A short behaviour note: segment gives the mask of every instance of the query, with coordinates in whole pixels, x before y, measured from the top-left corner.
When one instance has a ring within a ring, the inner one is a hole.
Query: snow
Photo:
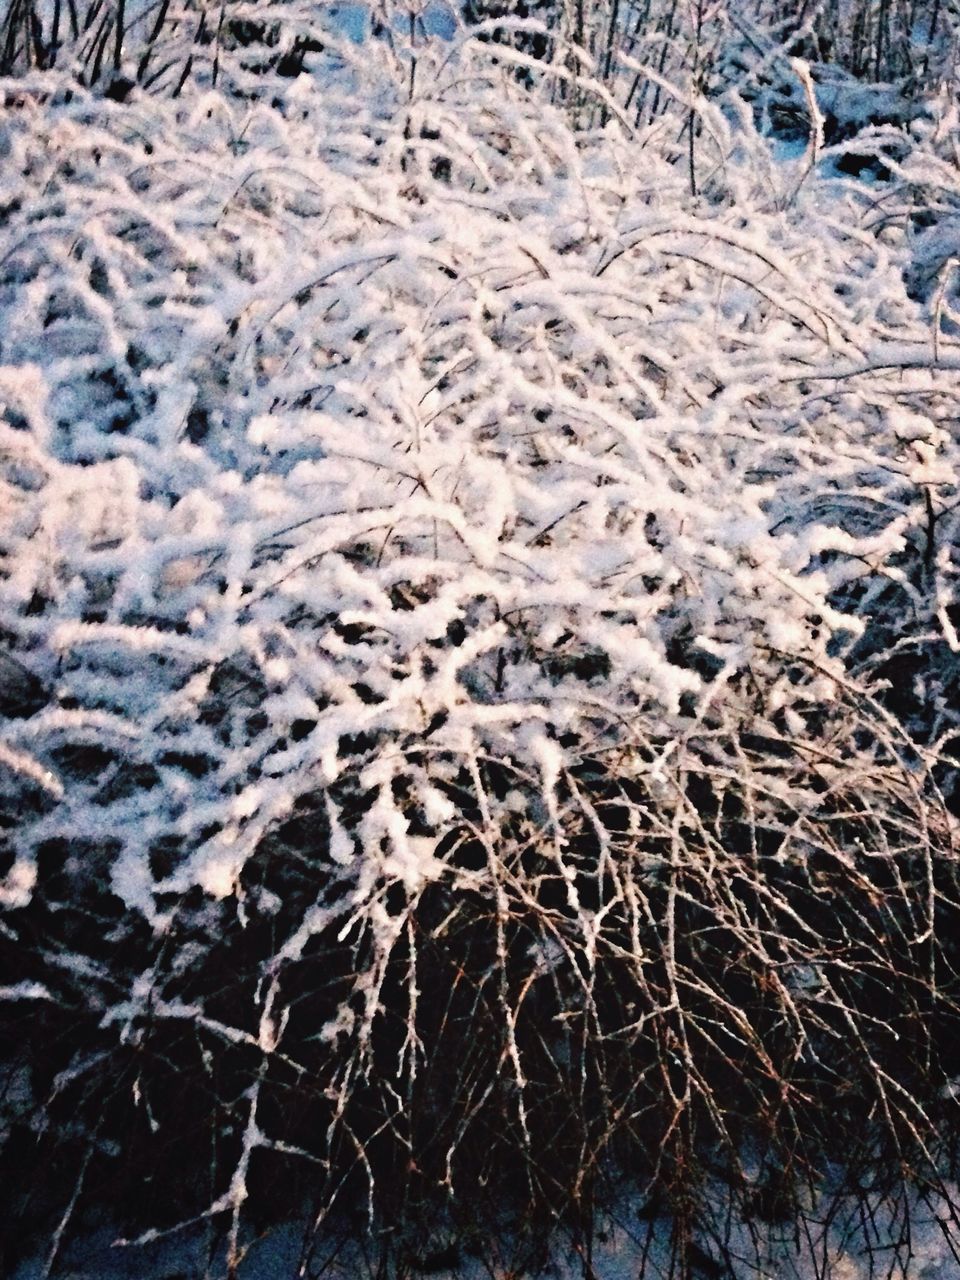
[[[880,1206],[868,1233],[858,1226],[854,1202],[833,1201],[813,1213],[802,1233],[795,1235],[789,1226],[770,1227],[758,1222],[726,1237],[720,1222],[714,1248],[706,1247],[700,1256],[703,1275],[723,1274],[741,1280],[862,1280],[878,1273],[913,1280],[952,1280],[958,1263],[945,1242],[943,1227],[931,1212],[915,1205],[906,1242],[895,1206]],[[57,1272],[65,1280],[169,1280],[176,1275],[216,1275],[225,1263],[224,1242],[214,1234],[188,1227],[173,1237],[142,1241],[135,1246],[112,1238],[107,1228],[89,1236]],[[646,1219],[624,1207],[602,1222],[589,1246],[569,1237],[559,1245],[557,1257],[543,1274],[562,1280],[634,1280],[639,1275],[655,1280],[670,1276],[670,1225],[665,1219]],[[289,1280],[300,1273],[309,1224],[293,1224],[250,1240],[237,1272],[237,1280]],[[474,1260],[454,1249],[459,1259],[453,1266],[432,1265],[428,1272],[445,1280],[507,1280],[518,1273],[511,1269],[510,1246],[505,1244],[500,1266]],[[362,1280],[373,1275],[370,1259],[348,1241],[317,1253],[329,1257],[323,1274],[335,1280]],[[38,1280],[43,1273],[40,1258],[17,1269],[10,1280]]]

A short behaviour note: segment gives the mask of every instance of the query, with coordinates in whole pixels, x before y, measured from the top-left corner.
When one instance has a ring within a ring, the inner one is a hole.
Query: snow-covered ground
[[[538,1275],[553,1280],[663,1280],[675,1273],[676,1257],[671,1223],[664,1219],[645,1219],[630,1204],[600,1221],[590,1242],[575,1240],[559,1230],[550,1260],[535,1266],[524,1266],[524,1250],[505,1241],[492,1242],[482,1258],[446,1239],[439,1246],[416,1257],[397,1249],[384,1272],[376,1245],[343,1239],[319,1241],[311,1251],[309,1228],[298,1225],[279,1226],[252,1242],[237,1271],[237,1280],[320,1280],[385,1280],[396,1275],[426,1274],[445,1280],[534,1280]],[[901,1206],[874,1207],[843,1200],[822,1203],[805,1220],[772,1227],[761,1222],[735,1226],[720,1220],[711,1225],[693,1255],[693,1276],[700,1280],[895,1280],[954,1280],[960,1272],[956,1233],[947,1231],[929,1206],[913,1201],[908,1217]],[[152,1244],[125,1247],[108,1228],[81,1237],[61,1256],[54,1274],[64,1280],[221,1280],[227,1271],[222,1236],[188,1230]],[[41,1255],[18,1266],[9,1280],[42,1280],[46,1275],[46,1257]]]

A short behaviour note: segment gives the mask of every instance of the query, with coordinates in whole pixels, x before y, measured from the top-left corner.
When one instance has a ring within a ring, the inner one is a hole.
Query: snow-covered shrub
[[[605,0],[589,5],[548,0],[514,5],[497,0],[471,0],[461,6],[466,22],[485,24],[488,38],[514,44],[537,60],[575,66],[605,84],[625,109],[634,112],[638,124],[669,111],[678,94],[695,107],[699,95],[721,96],[733,89],[782,115],[804,115],[791,64],[795,58],[806,59],[823,77],[841,81],[847,89],[874,87],[908,104],[915,94],[929,92],[956,73],[960,11],[955,0],[940,0],[922,10],[911,0],[820,0],[800,5],[772,0],[700,0],[682,5],[674,0]]]
[[[327,50],[345,36],[371,31],[382,38],[397,32],[454,34],[461,26],[482,27],[482,39],[519,49],[533,61],[592,75],[642,122],[668,110],[673,90],[689,97],[728,90],[789,89],[789,58],[798,56],[861,80],[895,84],[910,92],[935,86],[955,73],[960,12],[956,0],[935,0],[922,8],[913,0],[819,0],[801,5],[774,0],[595,0],[590,5],[563,0],[384,0],[345,4],[332,0],[300,4],[229,0],[217,7],[193,2],[171,7],[168,0],[83,0],[65,5],[44,0],[4,0],[0,6],[0,75],[57,67],[123,100],[134,84],[149,90],[179,93],[187,82],[198,77],[208,83],[273,73],[295,77],[309,56]],[[582,108],[579,94],[560,84],[560,97]]]
[[[956,340],[927,303],[906,294],[907,240],[868,230],[872,195],[817,176],[816,153],[777,168],[753,126],[703,104],[696,199],[656,121],[637,129],[612,110],[605,130],[576,135],[567,116],[500,70],[483,40],[432,43],[419,37],[330,52],[323,77],[301,77],[250,102],[212,90],[116,104],[48,76],[7,82],[0,187],[0,743],[3,1011],[18,1087],[33,1090],[6,1135],[6,1167],[55,1158],[70,1186],[24,1180],[11,1220],[68,1222],[93,1186],[137,1230],[223,1214],[237,1255],[246,1219],[312,1201],[319,1218],[360,1199],[374,1221],[494,1218],[506,1203],[549,1215],[586,1210],[607,1179],[626,1176],[690,1217],[698,1183],[721,1175],[746,1213],[842,1157],[855,1164],[890,1155],[933,1176],[954,1133],[957,871],[940,734],[950,709],[918,690],[923,728],[897,720],[866,668],[896,679],[897,628],[936,635],[943,675],[955,652]]]

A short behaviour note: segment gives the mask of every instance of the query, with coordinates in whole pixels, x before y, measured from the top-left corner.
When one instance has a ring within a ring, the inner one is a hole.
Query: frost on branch
[[[133,1224],[153,1207],[141,1184],[163,1187],[165,1222],[223,1213],[239,1251],[245,1202],[280,1168],[326,1212],[358,1197],[388,1221],[410,1199],[459,1211],[490,1182],[544,1212],[588,1205],[597,1182],[617,1167],[676,1196],[707,1152],[746,1205],[754,1185],[739,1160],[750,1142],[767,1151],[759,1178],[787,1185],[857,1139],[851,1161],[885,1150],[936,1169],[937,1094],[956,992],[949,932],[956,924],[948,697],[955,678],[956,343],[924,298],[907,296],[905,239],[872,232],[872,201],[841,183],[775,169],[750,123],[710,109],[698,200],[655,136],[618,125],[578,136],[564,117],[464,42],[418,48],[417,77],[344,58],[323,81],[296,80],[273,105],[206,92],[118,105],[42,78],[22,82],[9,117],[0,270],[0,672],[0,787],[5,800],[1,946],[12,984],[41,983],[46,996],[17,1027],[38,1106],[78,1163],[91,1160]],[[898,651],[933,652],[924,690],[892,688]],[[191,1132],[215,1135],[216,1156],[170,1188]],[[122,1190],[130,1167],[140,1170],[135,1203]]]

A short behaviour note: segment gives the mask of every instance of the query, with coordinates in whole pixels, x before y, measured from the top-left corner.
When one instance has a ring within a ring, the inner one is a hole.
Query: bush
[[[957,886],[953,789],[955,381],[960,355],[948,325],[949,294],[908,296],[910,209],[876,229],[874,192],[820,175],[817,151],[778,169],[750,120],[702,103],[696,200],[658,121],[636,127],[595,84],[580,87],[611,110],[605,129],[576,133],[564,111],[497,68],[507,49],[426,41],[317,50],[325,75],[277,83],[253,99],[183,84],[179,98],[115,101],[48,74],[8,82],[0,284],[3,738],[3,1012],[13,1088],[1,1161],[21,1173],[9,1221],[16,1238],[48,1231],[51,1259],[87,1206],[108,1202],[131,1234],[222,1215],[234,1265],[253,1225],[311,1203],[318,1227],[362,1202],[367,1229],[449,1220],[459,1233],[516,1219],[582,1221],[623,1183],[663,1200],[691,1248],[699,1209],[718,1184],[743,1216],[790,1210],[834,1166],[939,1181],[955,1140]],[[919,140],[899,172],[918,185],[937,163]]]

